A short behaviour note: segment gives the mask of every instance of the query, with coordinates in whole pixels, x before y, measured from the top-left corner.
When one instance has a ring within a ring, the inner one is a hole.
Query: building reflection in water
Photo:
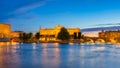
[[[70,42],[69,45],[73,45],[75,44]]]
[[[41,59],[43,63],[42,62],[42,67],[46,68],[45,67],[47,66],[45,64],[48,62],[47,57],[47,43],[41,43],[40,46],[42,47],[41,58]]]
[[[36,49],[36,43],[32,43],[32,48],[35,49]]]
[[[16,51],[18,47],[17,45],[10,45],[10,43],[8,42],[0,42],[0,68],[13,68],[17,67],[15,68],[19,67],[19,63],[18,65],[19,61],[19,58],[20,60],[18,53],[17,55]]]
[[[81,67],[84,68],[85,62],[84,60],[85,54],[84,46],[81,46],[80,51],[80,55],[81,57],[79,58],[83,58],[79,61],[81,61]]]
[[[96,46],[86,45],[79,45],[73,44],[75,45],[71,46],[68,44],[51,43],[47,43],[33,44],[22,44],[10,45],[6,45],[6,43],[1,43],[0,46],[0,68],[26,68],[24,67],[19,67],[22,66],[26,65],[31,66],[38,65],[39,67],[40,68],[72,68],[90,68],[88,67],[95,68],[105,68],[104,65],[105,65],[104,63],[110,59],[112,60],[115,55],[116,56],[117,56],[117,59],[115,57],[116,60],[119,59],[119,54],[115,54],[115,53],[119,53],[120,51],[119,51],[120,47],[111,46],[107,47],[105,48],[104,46],[100,45]],[[108,60],[108,52],[107,53],[104,53],[106,49],[106,48],[110,48],[109,47],[113,47],[109,49],[114,49],[114,50],[110,51],[112,50],[108,51],[111,52],[109,55],[114,54],[114,56],[111,57],[110,56]],[[119,48],[119,49],[116,50],[116,48]],[[106,54],[107,56],[104,55]],[[33,68],[35,68],[34,66]]]
[[[68,54],[69,56],[68,57],[69,62],[72,62],[73,61],[73,58],[75,54],[74,54],[74,52],[72,48],[69,48]],[[74,55],[73,54],[74,54]]]
[[[44,60],[42,61],[43,63],[42,64],[43,68],[49,68],[50,67],[55,68],[59,68],[59,60],[60,62],[59,55],[60,55],[59,52],[59,43],[55,43],[49,44],[51,43],[47,44],[49,43],[44,43],[40,45],[43,47],[42,50],[42,56],[41,60]]]
[[[54,47],[53,53],[54,51],[53,56],[54,54],[53,63],[55,63],[55,68],[59,68],[60,61],[60,57],[59,48],[59,43],[54,43],[55,49]]]

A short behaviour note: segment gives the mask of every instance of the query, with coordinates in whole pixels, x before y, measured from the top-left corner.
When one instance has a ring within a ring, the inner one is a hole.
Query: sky
[[[11,24],[12,28],[13,31],[17,31],[34,32],[38,32],[40,27],[43,28],[52,28],[57,25],[59,24],[67,28],[68,27],[74,28],[75,27],[82,29],[100,27],[118,26],[120,25],[120,0],[0,0],[0,22],[3,23]]]

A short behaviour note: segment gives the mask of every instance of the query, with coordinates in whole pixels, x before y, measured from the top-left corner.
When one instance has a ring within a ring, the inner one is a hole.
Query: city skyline
[[[0,19],[0,23],[1,22],[13,25],[12,26],[12,30],[14,31],[19,30],[29,32],[35,32],[39,31],[39,28],[42,27],[46,28],[47,27],[54,27],[54,26],[59,24],[64,26],[67,27],[77,27],[81,29],[90,28],[106,27],[110,27],[119,26],[120,18],[120,9],[119,0],[83,0],[65,0],[67,1],[61,0],[24,0],[5,0],[0,2],[0,6],[1,10],[2,10],[0,14],[1,15]]]

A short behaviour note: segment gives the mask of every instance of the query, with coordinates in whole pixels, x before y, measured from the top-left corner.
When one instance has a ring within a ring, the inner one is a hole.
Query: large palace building
[[[40,28],[39,33],[40,31],[40,40],[43,41],[53,41],[57,40],[58,33],[60,32],[61,28],[63,28],[63,26],[59,25],[58,25],[53,28]],[[73,37],[74,34],[77,34],[77,37],[80,32],[80,29],[78,28],[67,28],[68,33],[69,32],[71,39],[75,39]]]
[[[105,31],[101,30],[103,31],[99,33],[99,38],[105,39],[106,41],[111,42],[120,42],[120,31],[119,30],[117,31]]]
[[[11,29],[11,25],[3,23],[0,23],[0,38],[9,38],[10,37]]]

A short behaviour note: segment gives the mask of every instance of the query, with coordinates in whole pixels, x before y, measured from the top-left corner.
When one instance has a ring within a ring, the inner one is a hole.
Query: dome
[[[58,25],[54,27],[56,28],[54,29],[60,29],[64,27],[60,25]]]

